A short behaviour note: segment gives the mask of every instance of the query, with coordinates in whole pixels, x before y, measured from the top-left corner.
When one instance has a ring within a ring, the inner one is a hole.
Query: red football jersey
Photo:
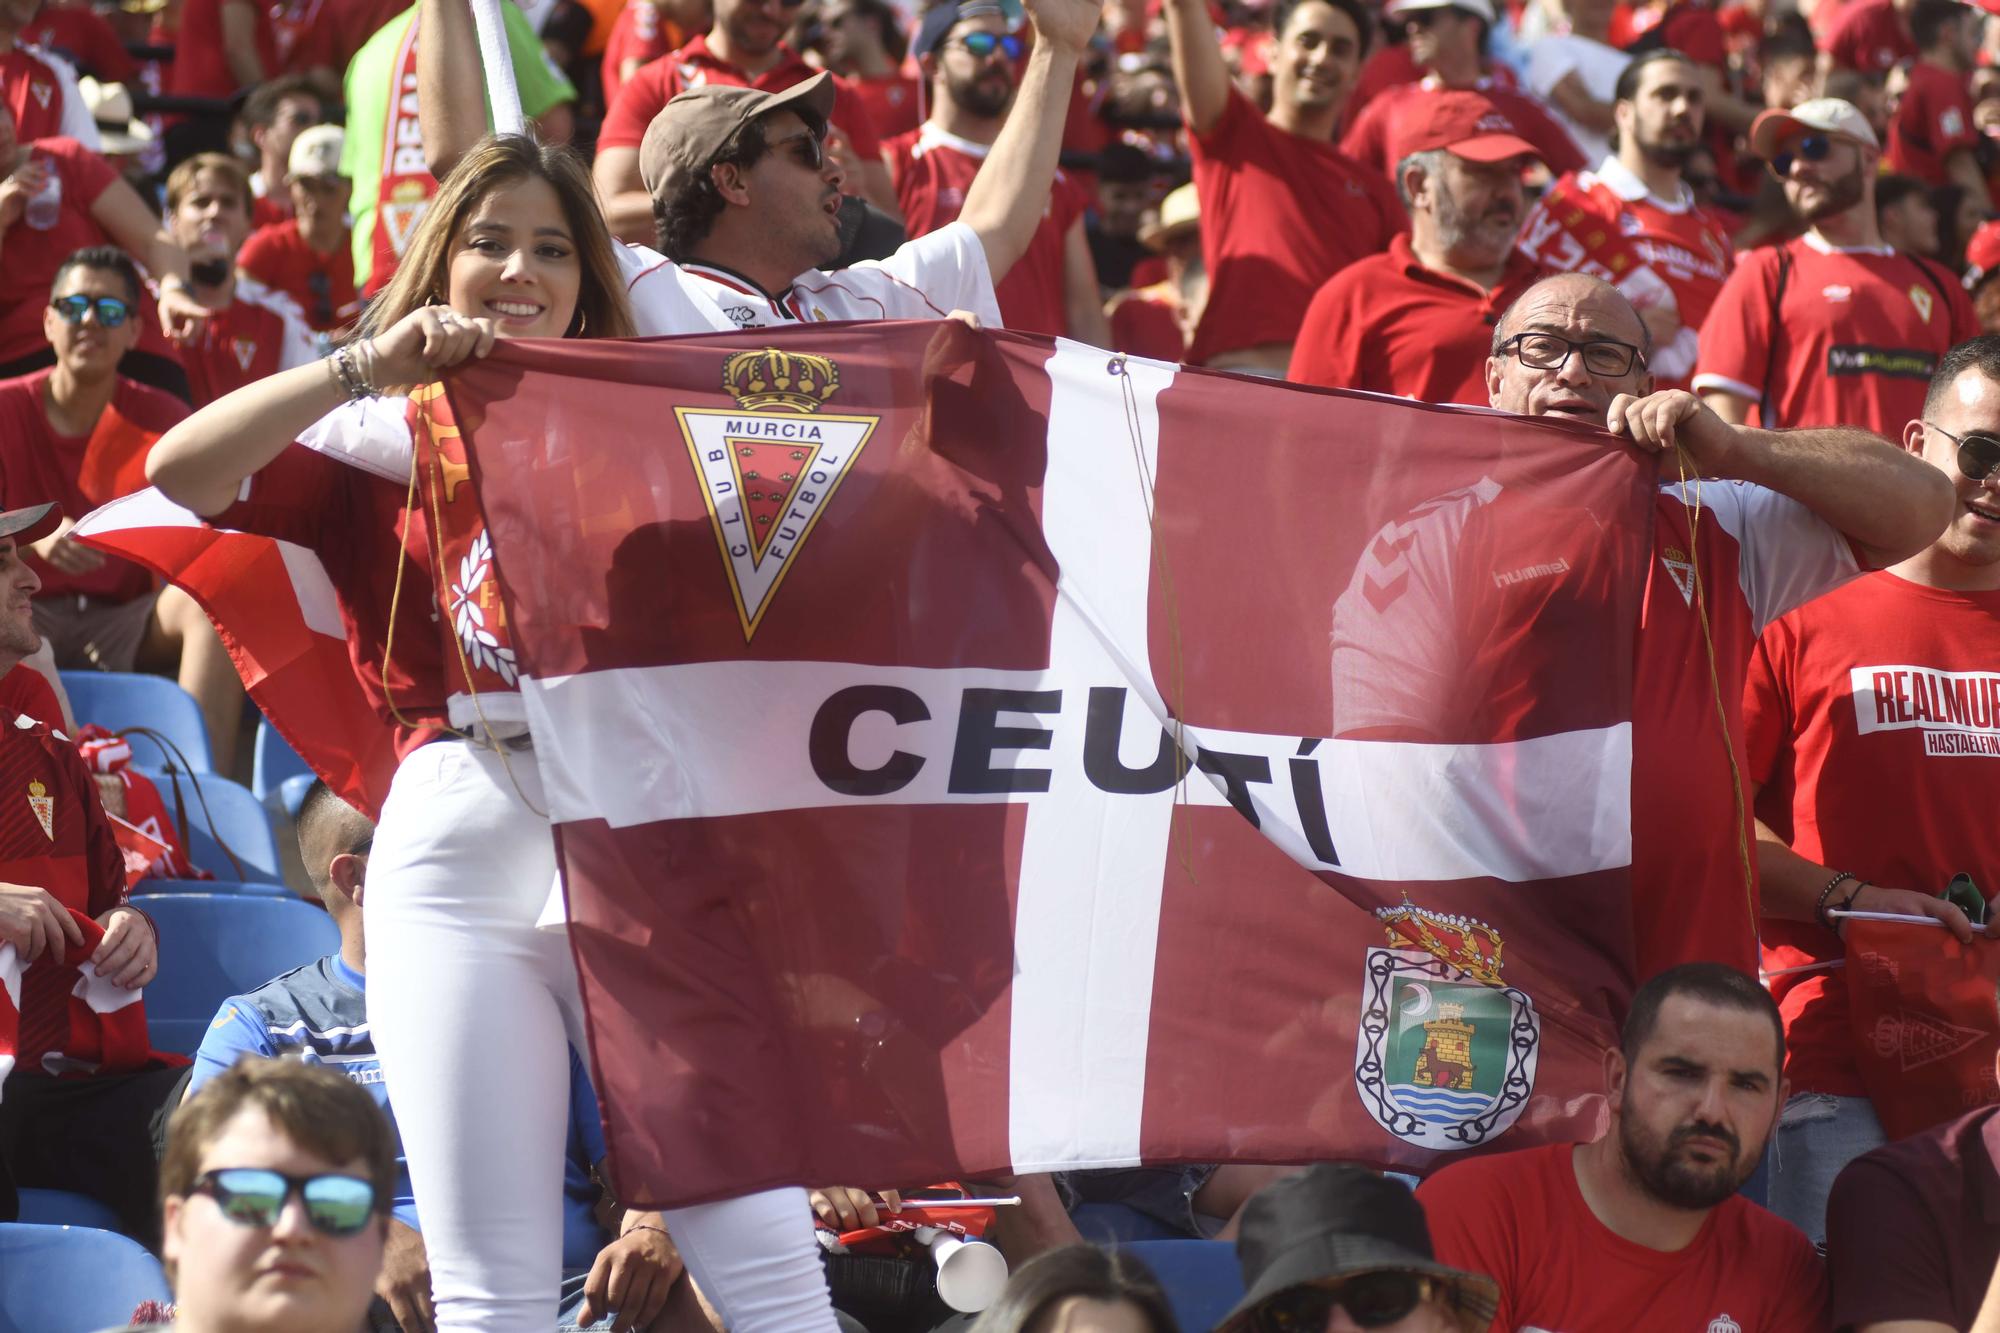
[[[0,676],[0,718],[26,716],[54,731],[62,731],[66,729],[60,705],[53,688],[39,672],[23,663],[18,663]]]
[[[921,84],[918,78],[898,72],[879,79],[856,78],[852,82],[857,95],[866,107],[878,137],[885,141],[916,130],[921,122]]]
[[[621,72],[624,63],[634,59],[643,65],[670,53],[682,45],[686,39],[679,26],[663,16],[658,6],[647,0],[633,0],[623,6],[614,22],[602,55],[601,72],[604,105],[608,108],[615,102],[625,82]]]
[[[1838,251],[1810,233],[1778,246],[1757,249],[1741,257],[1702,326],[1694,388],[1724,390],[1770,406],[1768,418],[1760,405],[1757,424],[1785,428],[1849,423],[1896,439],[1907,422],[1919,416],[1936,360],[1957,343],[1980,332],[1969,300],[1955,276],[1934,262],[1888,249]],[[1786,269],[1781,297],[1777,293],[1780,269]]]
[[[1058,170],[1047,209],[1028,248],[995,289],[1006,328],[1063,337],[1068,331],[1064,292],[1064,247],[1066,234],[1090,205],[1090,198],[1070,177]],[[906,228],[912,238],[932,232],[957,219],[988,147],[928,125],[891,141],[886,147]]]
[[[55,227],[42,232],[19,222],[5,232],[4,262],[0,262],[0,363],[16,360],[47,347],[42,325],[53,279],[62,262],[77,249],[107,243],[108,237],[92,216],[91,207],[118,176],[105,159],[68,138],[50,138],[32,143],[32,155],[46,161],[62,180],[60,209]]]
[[[1959,871],[1971,873],[1984,892],[1994,892],[1993,870],[2000,865],[2000,831],[1989,815],[2000,799],[2000,720],[1992,704],[2000,685],[2000,592],[1955,592],[1916,584],[1880,571],[1785,615],[1764,632],[1751,663],[1744,708],[1750,779],[1765,787],[1765,809],[1790,827],[1791,845],[1802,856],[1884,886],[1935,894]],[[1854,1062],[1844,973],[1836,969],[1774,977],[1770,986],[1786,1018],[1787,1073],[1794,1091],[1865,1096]],[[1763,924],[1764,965],[1773,971],[1835,961],[1845,954],[1839,938],[1816,925],[1767,919]]]
[[[708,83],[752,87],[771,92],[781,91],[820,73],[787,48],[779,47],[783,59],[771,69],[753,78],[710,53],[703,33],[672,53],[640,68],[608,107],[598,140],[598,147],[639,147],[649,123],[674,95],[686,88]],[[872,161],[881,156],[881,142],[863,104],[848,81],[835,75],[837,93],[831,122],[846,136],[857,160]]]
[[[1746,1333],[1823,1333],[1828,1319],[1826,1275],[1816,1251],[1799,1229],[1737,1194],[1710,1211],[1692,1243],[1677,1252],[1658,1251],[1622,1238],[1600,1221],[1580,1192],[1572,1162],[1575,1145],[1557,1144],[1453,1162],[1418,1187],[1439,1261],[1497,1279],[1502,1301],[1491,1328],[1502,1333],[1531,1330],[1742,1330]]]
[[[1885,160],[1889,170],[1908,175],[1934,187],[1947,184],[1946,159],[1951,152],[1975,148],[1984,137],[1974,125],[1966,77],[1920,60],[1909,68],[1908,83],[1890,123]]]
[[[195,406],[199,408],[245,385],[317,359],[311,333],[287,297],[273,295],[254,280],[239,278],[235,300],[203,321],[196,339],[180,348]]]
[[[354,277],[352,247],[345,239],[328,255],[314,250],[301,235],[296,219],[286,219],[273,226],[261,228],[250,236],[237,256],[238,268],[270,289],[290,297],[302,313],[309,328],[324,332],[342,328],[359,315],[359,300]]]
[[[86,4],[45,5],[18,36],[18,40],[65,57],[81,72],[103,81],[126,82],[139,78],[140,69],[108,22]]]
[[[1836,66],[1866,72],[1886,71],[1899,63],[1916,60],[1918,53],[1913,37],[1897,13],[1891,0],[1864,0],[1848,5],[1836,21],[1823,46]]]
[[[65,112],[69,95],[67,82],[55,66],[40,56],[17,45],[0,53],[0,93],[14,117],[16,141],[26,142],[53,138],[65,134]]]
[[[1200,200],[1202,248],[1210,291],[1188,358],[1200,365],[1223,353],[1260,345],[1293,343],[1313,294],[1334,274],[1363,255],[1378,253],[1408,224],[1402,205],[1385,177],[1344,155],[1333,144],[1297,136],[1270,124],[1248,99],[1232,88],[1223,114],[1206,135],[1192,136],[1193,176]]]

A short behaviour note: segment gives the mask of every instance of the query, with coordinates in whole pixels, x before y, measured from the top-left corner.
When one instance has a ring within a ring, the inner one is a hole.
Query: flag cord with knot
[[[1132,453],[1146,515],[1152,555],[1160,583],[1172,655],[1172,679],[1174,694],[1170,706],[1176,769],[1176,816],[1183,821],[1179,863],[1191,884],[1195,882],[1190,836],[1185,824],[1186,784],[1189,768],[1185,740],[1186,686],[1183,639],[1179,624],[1178,601],[1160,537],[1155,501],[1155,480],[1147,464],[1137,399],[1126,354],[1119,352],[1106,361],[1106,373],[1118,379]]]
[[[1702,513],[1701,474],[1684,447],[1677,440],[1674,446],[1679,471],[1682,500],[1686,501],[1690,471],[1695,481],[1694,500],[1690,510],[1690,546],[1689,559],[1695,608],[1701,627],[1706,661],[1718,723],[1721,730],[1730,771],[1735,819],[1735,840],[1752,931],[1761,946],[1754,876],[1748,846],[1748,830],[1742,778],[1723,696],[1704,592],[1698,542]]]

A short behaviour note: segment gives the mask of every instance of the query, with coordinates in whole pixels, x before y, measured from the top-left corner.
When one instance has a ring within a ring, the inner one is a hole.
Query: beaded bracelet
[[[332,359],[336,379],[351,401],[378,396],[378,391],[368,383],[362,371],[357,367],[350,346],[341,346],[335,350]]]
[[[1857,882],[1856,896],[1859,891],[1859,878],[1850,872],[1839,872],[1828,881],[1819,894],[1815,909],[1815,916],[1822,926],[1830,930],[1836,929],[1827,913],[1827,903],[1830,896],[1842,883],[1852,880]],[[1853,900],[1852,894],[1847,901],[1849,905]]]

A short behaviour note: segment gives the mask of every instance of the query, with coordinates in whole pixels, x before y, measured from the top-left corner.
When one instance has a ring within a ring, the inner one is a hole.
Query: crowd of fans
[[[521,106],[539,140],[579,150],[607,230],[780,308],[722,194],[689,233],[681,172],[749,166],[787,140],[666,141],[661,113],[687,89],[800,90],[823,69],[839,77],[784,109],[807,127],[798,160],[834,184],[840,269],[962,223],[995,262],[991,321],[1174,362],[1312,385],[1590,421],[1756,486],[1665,502],[1637,669],[1658,726],[1636,725],[1633,828],[1641,988],[1606,1066],[1610,1129],[1594,1143],[1488,1155],[1407,1184],[1356,1168],[1243,1164],[1018,1178],[994,1236],[1017,1272],[979,1331],[1171,1329],[1174,1315],[1142,1268],[1082,1242],[1074,1210],[1114,1202],[1174,1234],[1235,1240],[1248,1293],[1222,1329],[2000,1328],[2000,1126],[1986,1110],[1889,1143],[1857,1071],[1839,970],[1841,909],[1926,915],[1968,940],[1975,922],[1937,894],[1956,872],[1991,879],[1989,749],[1941,749],[1884,765],[1850,676],[1868,662],[1967,674],[2000,671],[2000,363],[2000,167],[2000,8],[1949,0],[1273,0],[1108,0],[1084,61],[1047,104],[1020,96],[1036,28],[1010,0],[540,0],[502,9]],[[199,701],[223,768],[238,763],[245,698],[218,634],[188,595],[73,540],[75,518],[146,484],[150,446],[201,408],[329,356],[387,304],[413,322],[440,292],[408,291],[434,201],[441,155],[426,135],[417,9],[398,0],[0,0],[0,503],[0,703],[68,731],[57,668],[172,674]],[[428,1330],[438,1324],[419,1206],[377,1070],[360,910],[374,825],[319,786],[296,821],[304,873],[342,932],[339,953],[224,1003],[192,1069],[124,1074],[102,1107],[23,1059],[0,1091],[0,1219],[15,1185],[95,1192],[174,1266],[183,1328]],[[619,1206],[597,1169],[605,1151],[588,1073],[571,1050],[559,1327],[711,1328],[663,1215]],[[63,885],[0,885],[0,941],[28,961],[103,937],[100,970],[137,987],[157,966],[141,914],[97,883],[110,852],[102,824],[78,823]],[[1010,121],[1067,101],[1060,162],[1034,234],[1004,264],[993,198],[974,189]],[[811,1206],[836,1230],[893,1211],[895,1181],[815,1189]],[[94,783],[65,751],[41,743],[23,769],[87,807]],[[1702,579],[1717,602],[1714,687],[1691,648]],[[364,381],[397,333],[380,319],[336,373]],[[1730,545],[1698,551],[1684,506],[1710,505]],[[1735,863],[1754,854],[1763,924],[1752,929]],[[61,1050],[23,1000],[19,1052]],[[638,333],[664,328],[633,279]],[[1740,845],[1733,771],[1755,818]],[[744,325],[806,317],[733,306]],[[1908,693],[1866,702],[1894,720]],[[1714,740],[1715,690],[1733,737]]]

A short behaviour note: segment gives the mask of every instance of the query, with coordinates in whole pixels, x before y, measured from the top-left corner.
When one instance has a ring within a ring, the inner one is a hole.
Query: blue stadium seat
[[[72,670],[59,673],[78,725],[94,723],[117,733],[139,725],[163,734],[180,750],[185,766],[199,772],[214,772],[212,753],[201,710],[195,699],[172,680],[148,674]],[[134,735],[128,738],[135,766],[156,768],[181,762],[148,737]]]
[[[245,788],[227,778],[207,772],[177,775],[188,832],[188,854],[196,865],[221,878],[235,878],[240,873],[242,879],[277,884],[284,883],[282,863],[268,810]],[[171,820],[175,811],[174,778],[147,766],[136,766],[156,785]],[[217,844],[218,835],[236,857],[236,866]]]
[[[1180,1327],[1187,1330],[1212,1329],[1245,1294],[1234,1246],[1222,1241],[1181,1239],[1128,1242],[1117,1247],[1120,1253],[1140,1259],[1155,1273],[1166,1293]]]
[[[1185,1233],[1178,1233],[1162,1221],[1126,1204],[1113,1202],[1085,1202],[1071,1211],[1071,1220],[1085,1240],[1102,1245],[1148,1240],[1189,1239]]]
[[[145,1300],[169,1301],[170,1291],[159,1262],[135,1241],[107,1231],[65,1226],[0,1224],[0,1333],[86,1333],[127,1325],[136,1306]]]
[[[87,1195],[65,1191],[22,1187],[18,1191],[19,1222],[55,1226],[73,1226],[115,1231],[120,1229],[120,1219],[110,1207]]]
[[[307,764],[265,718],[260,717],[254,741],[251,792],[266,805],[281,804],[289,816],[296,817],[300,805],[314,775]]]
[[[160,973],[144,992],[150,1037],[157,1050],[192,1054],[224,998],[255,988],[271,978],[338,950],[338,928],[320,906],[294,898],[183,893],[150,896],[143,905],[159,930]]]
[[[176,894],[245,895],[261,897],[289,898],[298,896],[287,885],[258,882],[239,882],[223,880],[164,879],[144,878],[132,887],[132,897],[149,899],[157,896]]]

